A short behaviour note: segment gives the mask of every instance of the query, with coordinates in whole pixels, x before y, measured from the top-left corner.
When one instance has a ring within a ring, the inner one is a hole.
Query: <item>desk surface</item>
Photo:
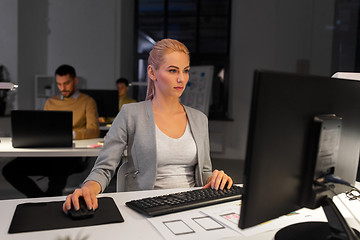
[[[80,140],[73,140],[74,147],[64,148],[13,148],[12,145],[11,138],[7,137],[2,137],[4,138],[0,138],[0,157],[73,157],[82,156],[86,157],[87,156],[91,157],[97,156],[101,148],[90,148],[87,146],[97,143],[104,139],[99,138]]]
[[[89,227],[73,228],[57,230],[32,232],[28,233],[9,234],[7,233],[17,204],[28,202],[55,201],[64,200],[66,197],[39,198],[35,199],[26,199],[4,200],[0,201],[0,210],[1,214],[0,223],[0,239],[4,240],[19,239],[28,240],[26,239],[51,240],[65,239],[65,237],[70,236],[72,240],[75,239],[81,239],[87,236],[89,240],[93,240],[104,239],[108,240],[124,238],[125,239],[143,239],[144,237],[147,239],[163,239],[161,235],[147,219],[147,218],[125,206],[125,202],[135,199],[151,196],[159,195],[173,192],[177,192],[184,189],[172,189],[170,190],[156,190],[150,191],[128,192],[103,194],[99,196],[109,196],[113,198],[119,208],[121,213],[124,218],[125,222],[121,223],[102,225]],[[277,231],[268,231],[249,237],[245,237],[240,235],[225,239],[245,239],[260,240],[272,239]],[[312,211],[321,219],[326,219],[321,208]],[[354,219],[354,222],[351,218],[349,224],[353,227],[360,229],[360,225]],[[345,218],[349,221],[350,215],[344,213],[345,210],[338,206],[343,213]],[[210,206],[202,209],[214,208],[214,206]],[[199,209],[189,210],[192,211],[199,211]]]

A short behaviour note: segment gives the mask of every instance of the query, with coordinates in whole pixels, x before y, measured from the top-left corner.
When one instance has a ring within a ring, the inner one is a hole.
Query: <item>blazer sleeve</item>
[[[113,176],[115,175],[117,167],[120,164],[123,153],[127,145],[128,139],[128,112],[126,108],[122,108],[120,112],[115,119],[105,138],[103,147],[102,148],[94,165],[94,166],[89,175],[84,182],[92,180],[98,182],[101,186],[101,192],[103,192],[110,182]]]

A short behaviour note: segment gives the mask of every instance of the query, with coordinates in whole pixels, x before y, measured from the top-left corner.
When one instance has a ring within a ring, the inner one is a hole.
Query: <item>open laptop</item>
[[[20,147],[72,147],[72,111],[54,111],[32,110],[12,110],[11,113],[12,146],[15,148]]]

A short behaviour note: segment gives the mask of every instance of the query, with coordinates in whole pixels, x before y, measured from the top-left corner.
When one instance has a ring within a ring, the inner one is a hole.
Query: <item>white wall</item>
[[[50,0],[49,9],[49,15],[48,56],[48,74],[53,74],[55,69],[62,64],[69,64],[74,66],[78,75],[85,79],[88,88],[107,89],[115,89],[116,72],[118,71],[119,67],[117,60],[120,53],[115,50],[118,44],[117,32],[120,32],[120,26],[117,26],[117,12],[119,12],[119,5],[117,0],[98,1],[80,0],[75,1],[71,0],[64,0],[60,1],[54,0]]]
[[[17,11],[18,5],[18,1],[14,0],[1,0],[0,3],[0,65],[4,65],[7,69],[10,75],[9,77],[12,82],[18,83],[18,27],[17,29],[18,22]],[[8,101],[7,105],[6,114],[8,114],[11,108],[16,107],[16,99],[11,97],[12,101],[9,103]],[[4,130],[0,129],[0,133],[9,131],[5,129]]]
[[[18,62],[17,53],[17,46],[18,42],[17,31],[17,25],[18,21],[17,12],[17,8],[18,4],[16,0],[1,0],[0,3],[0,65],[6,66],[11,75],[10,76],[12,80],[17,82],[17,60]]]
[[[79,76],[83,78],[88,88],[109,89],[115,89],[115,80],[121,76],[132,80],[134,71],[130,67],[133,62],[132,50],[133,46],[133,21],[128,21],[133,18],[134,1],[118,0],[79,0],[75,1],[69,0],[58,1],[54,0],[0,0],[0,64],[4,64],[9,69],[11,80],[15,83],[19,83],[19,89],[17,95],[17,104],[12,108],[25,109],[33,109],[35,104],[34,97],[34,76],[38,74],[43,75],[53,75],[56,68],[61,64],[67,63],[75,67]]]
[[[18,43],[17,48],[18,52],[17,69],[19,87],[18,92],[18,106],[22,109],[34,109],[34,76],[37,74],[46,73],[47,55],[48,48],[47,39],[48,27],[47,29],[48,11],[48,1],[40,0],[27,1],[25,0],[18,0],[18,10],[17,8],[18,24],[17,28],[18,34],[17,39]]]
[[[64,63],[74,65],[79,76],[85,79],[88,88],[109,89],[115,89],[115,80],[121,76],[132,80],[134,71],[131,67],[133,62],[133,18],[134,2],[125,0],[79,0],[75,1],[69,0],[58,1],[54,0],[0,0],[0,63],[6,66],[9,71],[11,80],[15,83],[19,83],[19,88],[16,95],[14,109],[34,109],[35,103],[34,75],[53,75],[57,66]]]
[[[230,57],[230,96],[229,100],[232,122],[214,121],[209,122],[210,134],[223,135],[218,141],[223,141],[223,153],[212,153],[212,157],[231,159],[244,159],[245,157],[253,75],[254,69],[261,69],[294,72],[297,67],[297,60],[308,60],[311,74],[326,75],[330,76],[332,35],[332,28],[323,28],[324,23],[329,26],[333,25],[334,0],[304,0],[300,1],[274,0],[239,1],[233,0],[232,6],[231,50]]]

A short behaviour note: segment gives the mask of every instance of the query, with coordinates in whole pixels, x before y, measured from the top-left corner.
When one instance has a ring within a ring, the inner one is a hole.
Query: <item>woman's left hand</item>
[[[220,171],[216,169],[216,170],[213,171],[212,175],[208,178],[207,183],[203,188],[209,188],[216,189],[216,190],[220,188],[220,189],[224,189],[224,188],[226,185],[228,190],[233,184],[233,180],[226,174],[225,174],[223,170]]]

